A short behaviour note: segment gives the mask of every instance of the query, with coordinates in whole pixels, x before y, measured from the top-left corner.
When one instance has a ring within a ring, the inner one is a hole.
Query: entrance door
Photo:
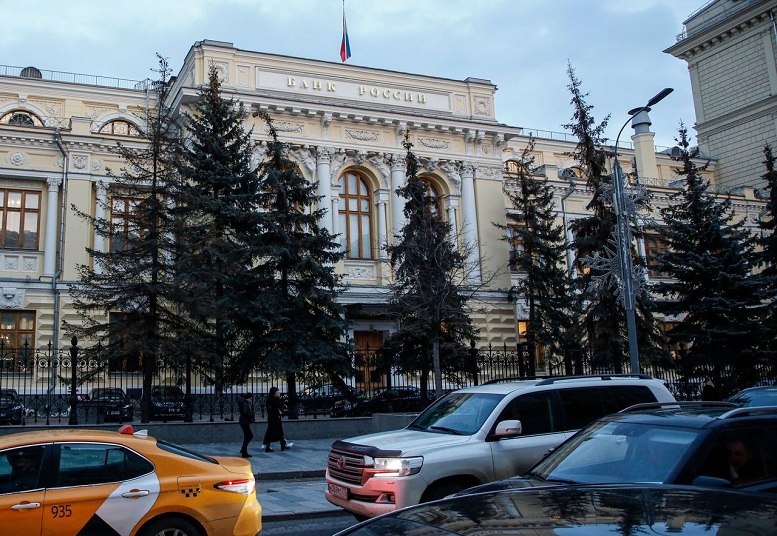
[[[356,372],[356,388],[366,392],[386,385],[385,377],[379,373],[376,367],[375,352],[378,349],[383,347],[383,333],[375,331],[354,331],[354,343],[356,360],[355,364]]]

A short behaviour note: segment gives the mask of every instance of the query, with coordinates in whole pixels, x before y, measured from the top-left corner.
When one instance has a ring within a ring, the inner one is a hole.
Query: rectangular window
[[[652,277],[666,277],[666,274],[662,273],[658,268],[658,262],[657,255],[664,252],[668,251],[668,246],[659,234],[645,234],[644,239],[646,261],[649,274]]]
[[[10,349],[24,348],[25,344],[32,352],[35,338],[35,311],[30,311],[2,310],[0,313],[0,337],[5,348]]]
[[[509,247],[509,264],[511,272],[525,272],[525,269],[521,266],[519,259],[525,254],[525,247],[523,239],[519,231],[525,227],[513,224],[508,226],[507,231],[507,239]]]
[[[107,350],[108,368],[110,372],[141,372],[142,364],[141,352],[135,348],[134,342],[142,334],[141,315],[115,312],[110,314],[109,343]]]
[[[112,228],[111,251],[115,252],[122,251],[126,251],[130,248],[130,244],[137,241],[141,235],[141,231],[138,225],[137,218],[134,213],[141,200],[137,199],[120,197],[113,197],[111,203],[111,218]]]
[[[0,247],[11,249],[38,250],[40,213],[40,205],[41,193],[34,191],[8,190],[0,189],[0,203],[2,210],[2,221],[0,221]]]

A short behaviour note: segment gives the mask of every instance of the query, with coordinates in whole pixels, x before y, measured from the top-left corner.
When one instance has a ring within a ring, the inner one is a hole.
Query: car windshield
[[[730,397],[727,401],[748,406],[777,406],[777,388],[770,388],[766,389],[759,389],[747,390]]]
[[[163,400],[174,401],[178,401],[183,400],[184,395],[180,388],[176,387],[160,387],[152,389],[152,396]]]
[[[690,449],[690,445],[700,437],[698,430],[623,422],[596,422],[577,434],[529,471],[531,475],[542,480],[569,483],[595,484],[602,483],[665,483],[675,471],[684,455]]]
[[[505,395],[486,393],[454,392],[433,403],[407,427],[411,429],[440,433],[448,433],[458,435],[471,435],[481,429],[486,420],[492,413],[497,404],[503,399]]]

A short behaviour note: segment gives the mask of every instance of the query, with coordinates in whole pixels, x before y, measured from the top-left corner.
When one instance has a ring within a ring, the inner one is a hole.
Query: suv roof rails
[[[506,383],[519,381],[534,380],[549,378],[546,376],[527,376],[523,377],[508,377],[498,378],[486,381],[479,385],[489,385],[501,383]]]
[[[736,404],[728,402],[716,401],[675,401],[673,402],[653,402],[641,403],[630,406],[619,411],[618,413],[629,413],[648,409],[677,408],[689,407],[700,408],[739,408]]]
[[[578,380],[583,380],[600,379],[605,381],[615,379],[624,378],[645,379],[650,380],[654,379],[652,376],[644,374],[605,374],[603,375],[583,375],[563,376],[549,377],[542,380],[536,385],[549,385],[559,381]]]
[[[722,415],[718,418],[723,419],[763,415],[777,415],[777,406],[757,406],[755,407],[738,407],[727,412]]]

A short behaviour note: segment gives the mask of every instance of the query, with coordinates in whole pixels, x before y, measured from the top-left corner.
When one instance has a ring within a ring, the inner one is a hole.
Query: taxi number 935
[[[72,513],[71,506],[70,504],[66,504],[62,505],[55,505],[51,507],[51,512],[52,518],[66,518],[71,517]]]

